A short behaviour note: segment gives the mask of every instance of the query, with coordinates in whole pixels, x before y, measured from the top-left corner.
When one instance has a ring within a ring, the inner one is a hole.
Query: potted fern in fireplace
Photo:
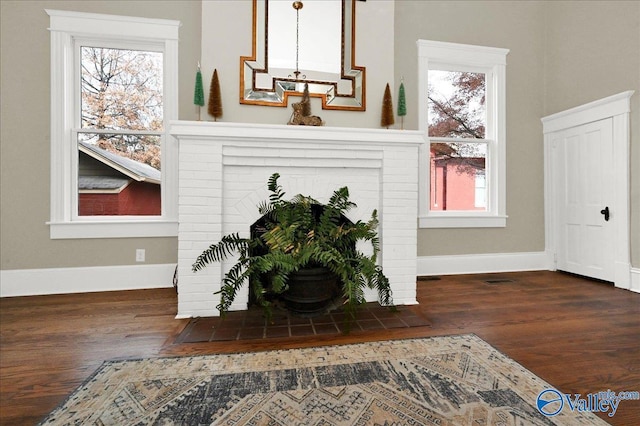
[[[311,314],[324,311],[335,296],[342,303],[350,318],[354,318],[357,306],[364,302],[364,289],[369,288],[377,290],[381,304],[392,306],[392,293],[389,282],[376,260],[379,249],[379,241],[376,230],[378,223],[375,209],[369,221],[350,222],[344,214],[356,205],[350,201],[347,187],[338,188],[324,205],[309,196],[297,195],[288,201],[283,198],[285,194],[278,182],[279,174],[275,173],[268,180],[269,199],[258,204],[258,210],[262,217],[256,224],[256,229],[249,238],[242,238],[236,233],[224,236],[220,242],[211,245],[197,258],[192,268],[195,273],[213,262],[218,262],[234,254],[238,254],[238,260],[223,278],[220,292],[220,302],[217,307],[222,314],[228,311],[239,289],[248,282],[250,287],[250,297],[270,315],[273,300],[282,298],[289,309],[300,313]],[[356,247],[361,241],[372,245],[372,255],[366,255]]]

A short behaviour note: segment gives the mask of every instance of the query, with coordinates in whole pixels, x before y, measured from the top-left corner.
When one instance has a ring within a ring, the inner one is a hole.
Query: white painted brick
[[[203,152],[197,153],[198,152],[190,153],[184,153],[180,152],[180,161],[185,164],[190,163],[207,163],[216,164],[220,162],[220,157],[216,152],[210,153],[201,153]]]
[[[185,196],[179,195],[179,203],[182,205],[201,206],[212,205],[210,198],[212,197],[189,196]]]
[[[186,179],[181,178],[181,188],[195,188],[200,190],[219,191],[221,187],[221,181],[215,181],[211,179],[196,178]]]
[[[197,274],[190,274],[191,263],[210,244],[218,241],[223,233],[238,232],[248,237],[250,225],[258,218],[257,204],[269,198],[265,182],[276,170],[282,176],[279,182],[289,197],[299,193],[312,196],[322,202],[326,202],[335,189],[345,185],[349,187],[351,198],[359,207],[347,213],[350,220],[369,220],[372,210],[379,210],[383,265],[392,282],[395,293],[415,304],[415,287],[418,178],[418,145],[395,145],[391,137],[387,145],[379,145],[380,135],[376,133],[373,139],[368,139],[366,128],[357,133],[345,132],[345,141],[323,140],[321,133],[317,142],[287,137],[288,131],[297,131],[286,126],[285,131],[276,126],[265,131],[282,135],[274,139],[249,141],[245,138],[236,139],[232,136],[215,137],[203,134],[202,138],[180,140],[179,183],[179,249],[180,293],[187,292],[179,302],[179,315],[218,315],[215,306],[202,305],[202,298],[209,300],[210,295],[219,285],[223,274],[233,263],[233,259],[211,266]],[[246,309],[247,288],[243,288],[231,309]],[[398,133],[403,142],[409,133]],[[349,142],[361,137],[363,142]],[[374,139],[376,143],[362,143]],[[205,133],[212,130],[207,125]]]
[[[415,230],[409,227],[405,229],[392,228],[384,233],[385,243],[388,244],[402,244],[407,241],[411,242],[416,240]]]
[[[203,300],[199,301],[184,301],[185,311],[192,312],[196,312],[200,311],[204,312],[208,312],[214,309],[217,303],[217,300]]]
[[[400,204],[405,199],[407,203],[412,202],[416,198],[417,192],[409,189],[403,188],[402,190],[392,191],[388,191],[385,194],[388,203],[392,205],[398,203],[396,204]]]
[[[214,167],[213,163],[195,162],[180,162],[179,165],[180,170],[189,171],[208,171],[210,172],[214,170],[213,167]]]
[[[221,152],[221,147],[214,144],[212,144],[208,141],[203,139],[204,140],[191,140],[185,143],[185,141],[180,142],[180,154],[188,153],[209,152]]]
[[[200,205],[196,206],[192,205],[179,205],[179,215],[192,214],[206,214],[210,215],[215,214],[219,212],[219,205],[212,206],[210,205]]]
[[[211,302],[217,299],[212,293],[208,292],[189,292],[191,293],[181,295],[181,301],[192,303],[190,302]]]

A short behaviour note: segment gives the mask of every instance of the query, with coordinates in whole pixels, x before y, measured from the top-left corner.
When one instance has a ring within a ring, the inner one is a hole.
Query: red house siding
[[[92,192],[79,194],[79,216],[105,215],[161,215],[161,200],[160,185],[153,184],[142,182],[132,182],[118,193],[100,193]]]
[[[450,158],[440,159],[434,159],[432,155],[431,160],[430,175],[430,210],[435,211],[449,210],[470,211],[485,210],[485,207],[476,207],[476,177],[475,168],[467,166],[469,159]]]

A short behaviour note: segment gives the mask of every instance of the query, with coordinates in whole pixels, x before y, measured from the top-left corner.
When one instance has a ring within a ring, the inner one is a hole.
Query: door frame
[[[612,118],[613,138],[613,162],[614,166],[612,212],[616,217],[613,228],[614,264],[614,283],[617,288],[631,289],[630,238],[630,176],[629,169],[630,147],[630,99],[635,91],[626,91],[621,93],[547,116],[542,118],[544,141],[544,188],[545,210],[545,250],[550,270],[557,270],[556,258],[559,230],[557,192],[554,183],[560,178],[554,152],[557,140],[553,135],[563,130],[601,120]]]

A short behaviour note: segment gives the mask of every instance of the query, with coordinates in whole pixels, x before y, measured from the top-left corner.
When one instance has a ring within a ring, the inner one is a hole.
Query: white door
[[[616,212],[612,210],[614,183],[613,156],[613,134],[612,119],[606,119],[557,132],[553,137],[555,159],[558,173],[556,182],[557,206],[557,269],[594,278],[613,282],[615,277],[614,255],[614,223],[616,219]]]

